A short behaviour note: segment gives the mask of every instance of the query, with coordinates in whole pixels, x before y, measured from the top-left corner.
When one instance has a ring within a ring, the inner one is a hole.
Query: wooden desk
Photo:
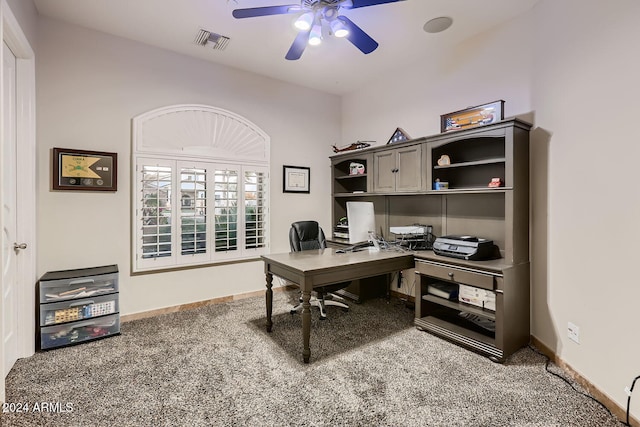
[[[264,260],[266,280],[266,302],[267,320],[266,329],[270,333],[273,325],[272,318],[272,306],[273,296],[272,287],[273,275],[283,278],[298,285],[301,289],[303,306],[302,313],[303,351],[303,359],[305,363],[309,363],[310,355],[310,329],[311,321],[310,298],[312,290],[317,287],[329,284],[359,279],[393,272],[415,267],[413,253],[407,253],[387,251],[371,252],[367,250],[358,252],[336,253],[334,249],[328,249],[266,255],[260,257]]]

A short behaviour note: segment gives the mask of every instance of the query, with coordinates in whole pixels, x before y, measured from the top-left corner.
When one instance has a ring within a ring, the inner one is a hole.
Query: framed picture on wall
[[[310,167],[305,167],[283,165],[283,193],[310,193]]]
[[[82,150],[75,149],[53,148],[52,186],[53,190],[67,190],[74,191],[78,190],[91,191],[117,191],[117,153],[112,153]]]

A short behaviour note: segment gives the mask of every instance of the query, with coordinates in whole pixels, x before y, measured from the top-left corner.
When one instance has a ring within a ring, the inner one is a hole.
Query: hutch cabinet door
[[[417,191],[422,189],[422,162],[421,145],[416,145],[403,148],[397,150],[396,184],[395,191]]]
[[[395,187],[396,154],[395,149],[383,151],[374,153],[374,192],[385,192],[394,191]]]
[[[382,151],[374,153],[374,192],[416,191],[422,190],[422,154],[421,145],[413,145],[411,146]]]

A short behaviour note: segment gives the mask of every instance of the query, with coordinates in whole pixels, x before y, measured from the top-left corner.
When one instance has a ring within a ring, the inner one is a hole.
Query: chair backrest
[[[291,224],[291,228],[289,234],[289,238],[291,250],[293,252],[316,249],[322,249],[326,248],[326,240],[322,229],[316,221],[299,221]]]

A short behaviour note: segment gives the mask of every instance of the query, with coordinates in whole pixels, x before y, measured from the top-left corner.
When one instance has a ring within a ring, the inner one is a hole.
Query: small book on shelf
[[[451,300],[454,300],[458,298],[459,289],[457,284],[454,284],[442,282],[435,282],[429,284],[427,288],[427,293],[432,295]]]

